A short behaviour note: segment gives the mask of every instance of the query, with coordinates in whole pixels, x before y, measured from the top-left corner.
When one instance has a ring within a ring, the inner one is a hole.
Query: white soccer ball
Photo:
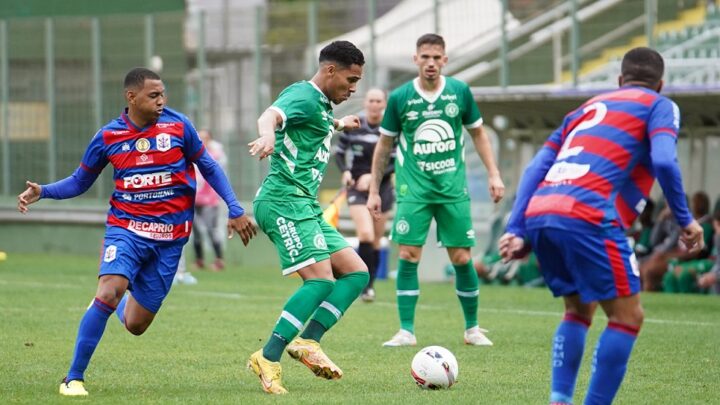
[[[451,387],[457,380],[459,370],[457,361],[454,355],[448,350],[440,346],[429,346],[422,349],[414,356],[411,366],[411,374],[418,386],[424,389],[441,389]]]

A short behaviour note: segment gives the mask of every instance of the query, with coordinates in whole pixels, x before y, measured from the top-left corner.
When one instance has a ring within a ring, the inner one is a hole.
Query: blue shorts
[[[106,234],[102,253],[99,276],[108,275],[121,275],[129,280],[129,289],[132,293],[133,298],[143,307],[153,313],[157,313],[164,299],[171,288],[173,279],[178,267],[184,243],[165,243],[146,240],[129,232],[112,229]]]
[[[586,303],[633,295],[639,292],[640,288],[639,272],[636,258],[621,228],[612,228],[604,231],[600,234],[591,234],[551,228],[528,230],[530,242],[538,260],[542,275],[555,297],[579,294],[582,301]]]

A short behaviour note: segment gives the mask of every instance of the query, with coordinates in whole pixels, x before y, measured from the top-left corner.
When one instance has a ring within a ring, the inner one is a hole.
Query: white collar
[[[430,94],[423,90],[420,84],[420,77],[413,79],[413,85],[417,93],[424,99],[431,104],[434,103],[443,92],[446,84],[445,76],[441,75],[439,79],[440,79],[440,85],[438,89],[434,93]]]

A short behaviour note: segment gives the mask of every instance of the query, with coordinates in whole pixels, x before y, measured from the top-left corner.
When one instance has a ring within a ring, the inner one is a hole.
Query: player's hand
[[[257,234],[256,227],[252,220],[246,215],[242,215],[242,216],[234,218],[230,218],[227,225],[228,235],[228,239],[232,239],[234,230],[240,235],[244,245],[247,246],[250,240]]]
[[[680,240],[686,249],[688,253],[693,254],[697,253],[704,248],[703,229],[697,222],[694,220],[683,229],[680,238]]]
[[[360,128],[360,120],[358,116],[354,115],[349,115],[344,117],[340,120],[342,121],[344,125],[343,130],[352,130]]]
[[[367,173],[359,177],[355,185],[355,189],[358,191],[364,192],[369,190],[369,188],[371,181],[372,177],[370,173]]]
[[[375,220],[379,220],[382,216],[381,207],[381,198],[378,193],[369,193],[367,202],[366,206]]]
[[[355,181],[353,180],[351,172],[347,170],[342,173],[341,183],[347,188],[348,188],[352,187],[355,183]]]
[[[261,160],[269,156],[274,152],[275,140],[275,135],[273,132],[272,134],[264,135],[256,139],[248,144],[249,148],[249,153],[253,156],[258,155],[260,160]]]
[[[488,177],[488,182],[490,195],[494,203],[498,202],[504,197],[505,191],[505,187],[500,175],[496,174]]]
[[[500,254],[504,263],[508,262],[515,259],[519,259],[524,257],[530,252],[530,246],[525,244],[523,239],[511,233],[505,233],[499,240],[498,245]]]
[[[17,199],[18,203],[17,207],[19,212],[25,214],[28,210],[28,205],[32,204],[39,200],[41,193],[41,186],[38,184],[30,181],[26,181],[27,188],[25,191],[18,195]]]

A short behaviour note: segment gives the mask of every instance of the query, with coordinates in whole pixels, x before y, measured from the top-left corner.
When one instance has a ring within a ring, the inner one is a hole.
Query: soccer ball
[[[448,350],[439,346],[429,346],[422,349],[414,356],[411,366],[411,374],[418,386],[424,389],[429,389],[433,390],[438,389],[449,388],[456,382],[459,370],[455,356]]]

